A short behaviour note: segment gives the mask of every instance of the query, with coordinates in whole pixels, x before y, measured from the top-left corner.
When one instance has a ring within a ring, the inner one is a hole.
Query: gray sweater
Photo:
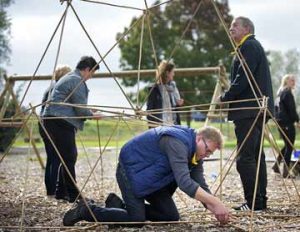
[[[203,160],[198,161],[197,165],[192,164],[190,160],[188,160],[188,150],[186,146],[179,139],[169,136],[163,136],[160,140],[160,146],[161,150],[167,154],[175,179],[179,188],[188,195],[194,199],[196,191],[199,186],[205,190],[206,192],[211,193],[205,180],[203,173]]]

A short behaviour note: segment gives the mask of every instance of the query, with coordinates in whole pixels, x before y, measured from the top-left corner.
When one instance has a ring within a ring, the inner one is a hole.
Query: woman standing
[[[51,196],[55,195],[56,184],[58,172],[58,170],[60,163],[59,157],[57,155],[55,150],[41,125],[39,123],[39,132],[43,140],[47,157],[46,162],[45,175],[44,180],[46,188],[47,194],[47,196]],[[62,77],[68,73],[71,72],[71,68],[68,66],[60,66],[55,70],[54,77],[55,75],[55,80],[56,82]],[[47,100],[49,95],[54,87],[54,83],[51,86],[47,88],[43,96],[41,109],[40,116],[42,116],[44,112],[45,106],[45,104],[44,104]]]
[[[170,61],[163,60],[158,67],[156,78],[157,82],[153,86],[149,88],[150,94],[147,103],[147,110],[150,113],[147,115],[147,119],[149,122],[149,128],[155,127],[161,124],[168,125],[179,124],[175,114],[171,108],[175,108],[178,104],[180,107],[183,103],[183,99],[180,99],[179,93],[175,83],[173,80],[175,73],[175,64]]]
[[[43,121],[46,129],[62,158],[65,164],[66,165],[60,165],[61,167],[58,174],[59,177],[63,177],[65,182],[58,180],[55,192],[55,198],[68,200],[70,202],[74,202],[76,199],[79,193],[78,189],[75,183],[76,181],[75,165],[77,160],[77,150],[75,137],[77,130],[82,130],[84,126],[84,122],[88,117],[97,119],[101,119],[101,114],[92,111],[85,107],[78,107],[87,105],[88,99],[88,90],[86,82],[87,80],[91,79],[95,71],[99,69],[99,66],[94,58],[90,56],[83,56],[78,63],[75,70],[65,75],[55,84],[53,89],[51,92],[49,104],[44,107],[43,117],[47,117]]]
[[[297,122],[299,128],[299,117],[296,110],[296,106],[294,96],[292,91],[295,87],[295,76],[291,74],[286,74],[282,79],[280,87],[278,90],[275,105],[276,118],[281,128],[286,136],[285,137],[279,129],[280,133],[284,141],[284,146],[281,151],[281,153],[285,160],[286,164],[283,169],[283,176],[284,178],[288,177],[289,173],[288,169],[290,162],[293,149],[294,148],[290,145],[295,143],[295,122]],[[275,173],[280,173],[279,169],[279,165],[282,159],[281,154],[277,158],[277,162],[273,165],[273,169]]]

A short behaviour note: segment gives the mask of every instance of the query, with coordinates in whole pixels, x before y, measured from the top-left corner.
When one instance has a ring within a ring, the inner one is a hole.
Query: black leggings
[[[294,124],[285,125],[281,125],[280,123],[281,130],[282,129],[286,136],[285,137],[279,129],[279,131],[284,142],[284,146],[281,150],[281,153],[283,156],[287,165],[288,166],[289,166],[291,158],[291,153],[292,155],[293,148],[290,144],[288,140],[289,139],[292,144],[294,144],[295,140],[295,128]],[[281,160],[281,156],[278,157],[280,157],[278,161],[280,162]],[[289,138],[287,140],[286,135]]]

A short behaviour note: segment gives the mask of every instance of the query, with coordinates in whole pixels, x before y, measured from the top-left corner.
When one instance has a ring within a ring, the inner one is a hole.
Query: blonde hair
[[[71,71],[71,68],[69,66],[65,65],[61,65],[57,67],[54,74],[55,78],[56,82],[57,81],[62,77]]]
[[[224,142],[223,136],[219,129],[216,128],[211,126],[206,126],[197,130],[197,135],[200,135],[206,139],[209,140],[217,145],[217,148],[220,149],[223,147],[223,140]]]
[[[168,80],[168,72],[170,72],[175,68],[175,64],[174,63],[170,61],[162,60],[158,67],[157,73],[156,74],[156,78],[159,83],[166,84]]]
[[[288,88],[289,88],[288,83],[289,80],[291,79],[295,79],[295,75],[291,74],[287,74],[282,77],[280,86],[277,92],[277,96],[279,96],[282,91]]]

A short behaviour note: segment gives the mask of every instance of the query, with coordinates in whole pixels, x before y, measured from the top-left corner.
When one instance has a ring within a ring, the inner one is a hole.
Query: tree
[[[13,3],[13,0],[1,0],[0,5],[0,93],[3,87],[3,78],[2,76],[5,70],[4,70],[2,65],[6,62],[9,62],[10,46],[9,48],[10,30],[11,23],[9,18],[5,9],[12,3]],[[5,149],[9,146],[18,130],[17,128],[7,127],[0,127],[0,151],[5,151]],[[13,116],[15,113],[16,105],[17,103],[12,100],[11,100],[8,105],[5,112],[4,113],[4,118]],[[0,99],[0,108],[2,108],[3,101],[2,100],[4,99]]]
[[[0,73],[1,75],[4,71],[2,66],[4,63],[9,61],[10,47],[9,48],[10,31],[10,27],[11,23],[9,18],[5,9],[14,1],[12,0],[1,0],[0,5]],[[0,91],[2,88],[3,81],[2,76],[0,76]]]
[[[206,1],[202,0],[200,8],[193,19],[192,17],[200,1],[198,0],[181,0],[168,3],[152,9],[149,15],[149,21],[145,22],[141,65],[141,69],[157,68],[151,45],[150,34],[146,23],[149,22],[155,48],[155,52],[159,60],[172,58],[177,67],[183,68],[188,67],[202,67],[217,66],[222,58],[224,64],[229,64],[232,57],[228,56],[232,49],[225,31],[210,1]],[[182,78],[177,76],[176,81],[181,93],[185,93],[184,97],[187,104],[190,105],[210,102],[214,87],[216,83],[216,79],[211,76],[205,76],[190,78]],[[141,22],[140,25],[132,30],[119,44],[121,52],[120,66],[124,69],[137,69],[138,65],[141,29]],[[224,0],[216,3],[227,25],[232,21],[232,17],[229,13],[228,1]],[[128,78],[121,81],[126,86],[134,86],[138,81],[133,78]],[[154,76],[142,79],[147,84],[154,83]],[[180,38],[192,18],[192,21],[181,41]],[[181,43],[170,58],[171,53],[179,42]],[[118,40],[127,29],[126,27],[123,32],[116,35]],[[130,25],[131,26],[139,19],[133,18]],[[154,4],[160,4],[159,0]],[[145,96],[148,94],[141,94]]]
[[[295,49],[290,49],[292,50],[289,50],[284,53],[280,51],[270,51],[269,54],[269,59],[271,64],[270,69],[272,77],[273,87],[274,91],[274,95],[276,95],[276,91],[277,91],[280,85],[281,79],[285,74],[291,73],[295,75],[298,79],[296,82],[296,102],[300,102],[300,90],[299,92],[300,82],[299,76],[300,72],[300,52]]]

